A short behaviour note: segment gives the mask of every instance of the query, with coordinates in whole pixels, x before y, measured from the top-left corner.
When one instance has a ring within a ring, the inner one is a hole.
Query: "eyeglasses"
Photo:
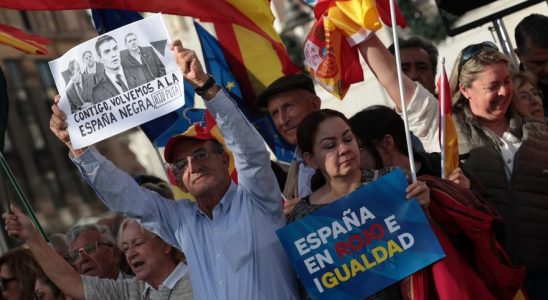
[[[209,158],[209,152],[211,151],[205,148],[200,148],[192,152],[191,156],[194,161],[203,161]],[[180,160],[174,164],[174,171],[177,173],[181,173],[185,172],[187,167],[188,167],[188,159],[185,158]]]
[[[98,246],[101,245],[112,247],[114,246],[113,244],[109,243],[100,242],[96,241],[97,242],[85,244],[83,247],[69,252],[65,257],[65,258],[69,263],[74,264],[75,264],[77,260],[81,257],[83,251],[87,256],[93,256],[97,254],[98,252]]]
[[[13,281],[17,281],[17,278],[15,277],[11,277],[9,278],[0,278],[0,291],[5,291],[8,284]]]
[[[528,92],[524,91],[518,93],[518,96],[521,101],[530,104],[537,102],[541,102],[543,97],[543,95],[541,91],[536,89],[533,89]]]
[[[477,44],[469,45],[462,50],[462,54],[460,58],[458,67],[459,75],[463,65],[479,53],[484,50],[498,50],[498,48],[495,43],[488,41],[487,41]]]

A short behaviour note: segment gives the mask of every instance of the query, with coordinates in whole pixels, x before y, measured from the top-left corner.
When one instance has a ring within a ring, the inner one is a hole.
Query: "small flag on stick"
[[[450,87],[444,64],[446,60],[442,59],[440,76],[437,83],[438,89],[438,97],[440,105],[440,138],[442,178],[447,178],[450,173],[459,166],[458,138],[455,126],[452,118],[450,93]]]

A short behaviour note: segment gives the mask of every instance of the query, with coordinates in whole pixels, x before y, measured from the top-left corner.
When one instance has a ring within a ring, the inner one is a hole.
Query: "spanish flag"
[[[51,40],[42,37],[37,35],[27,33],[18,28],[3,24],[0,24],[0,43],[12,47],[21,51],[27,54],[41,55],[45,55],[48,53],[46,45],[51,44]]]
[[[305,63],[307,70],[316,81],[337,98],[343,99],[351,84],[363,81],[363,71],[360,65],[358,51],[354,47],[368,38],[371,33],[379,30],[382,26],[381,20],[386,24],[392,25],[389,15],[389,0],[319,0],[314,10],[317,19],[304,44]],[[396,7],[396,24],[402,27],[406,26],[405,20]]]
[[[442,178],[447,178],[452,171],[459,166],[458,138],[455,126],[452,118],[450,93],[450,87],[443,60],[441,73],[437,83],[438,89],[438,96],[440,107],[440,137],[441,159]]]
[[[285,75],[297,71],[296,67],[291,63],[284,46],[272,25],[274,17],[270,9],[270,2],[266,0],[201,0],[197,1],[177,0],[137,0],[133,1],[119,0],[40,0],[32,1],[10,0],[1,0],[0,7],[21,10],[60,10],[83,9],[115,9],[142,12],[159,12],[176,15],[189,16],[199,19],[204,22],[209,22],[239,31],[242,27],[253,32],[268,42],[281,61],[281,66]]]

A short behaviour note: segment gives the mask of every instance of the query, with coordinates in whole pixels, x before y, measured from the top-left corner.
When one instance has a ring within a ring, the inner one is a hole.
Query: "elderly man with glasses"
[[[229,149],[233,154],[238,177],[238,184],[233,183],[229,175],[229,156],[210,136],[200,135],[192,137],[182,135],[173,138],[168,142],[164,154],[167,162],[172,164],[176,174],[179,187],[195,197],[196,202],[167,200],[156,193],[139,187],[134,180],[92,149],[73,149],[66,128],[65,116],[54,103],[50,127],[54,134],[68,146],[72,158],[86,180],[110,209],[140,220],[141,224],[160,236],[165,241],[183,251],[187,256],[195,299],[297,299],[296,278],[274,231],[285,225],[280,190],[270,166],[269,154],[262,139],[225,91],[219,88],[211,76],[205,73],[195,53],[182,47],[180,40],[171,45],[178,64],[185,78],[193,85],[195,90],[205,101],[206,107],[214,117]]]
[[[113,238],[108,228],[93,224],[86,224],[84,225],[76,225],[71,228],[67,234],[67,241],[69,245],[69,252],[65,257],[67,261],[73,265],[78,272],[83,275],[96,276],[102,278],[118,279],[129,278],[119,270],[120,256],[121,250],[116,246]]]

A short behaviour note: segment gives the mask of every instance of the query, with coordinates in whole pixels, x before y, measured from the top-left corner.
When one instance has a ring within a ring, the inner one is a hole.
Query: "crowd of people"
[[[55,235],[47,242],[36,230],[27,216],[14,206],[3,216],[8,234],[25,242],[28,249],[15,249],[0,257],[1,290],[4,299],[117,299],[310,299],[295,273],[276,235],[276,230],[346,195],[396,168],[402,168],[409,178],[407,199],[416,198],[435,228],[447,256],[441,261],[449,270],[432,272],[423,286],[430,298],[444,298],[448,291],[458,291],[459,299],[513,299],[516,294],[526,294],[532,299],[548,299],[548,201],[548,141],[546,95],[548,72],[548,37],[541,32],[548,23],[548,16],[533,14],[521,21],[516,30],[517,54],[521,62],[520,69],[513,69],[508,58],[491,42],[472,43],[459,53],[451,74],[452,113],[458,135],[460,165],[444,179],[440,179],[439,106],[434,85],[438,52],[432,44],[417,37],[400,42],[405,92],[403,96],[414,141],[413,146],[414,161],[410,163],[406,142],[395,59],[389,49],[372,32],[356,45],[357,49],[395,105],[395,110],[382,106],[368,107],[349,119],[340,112],[321,108],[321,99],[316,95],[312,79],[306,74],[286,75],[274,81],[257,98],[257,105],[270,114],[278,132],[286,142],[296,146],[295,158],[288,170],[285,182],[279,183],[273,171],[269,153],[261,137],[230,97],[203,68],[195,53],[176,40],[171,47],[185,79],[190,82],[215,120],[233,157],[239,183],[232,182],[229,172],[229,155],[221,143],[208,132],[173,136],[165,146],[164,159],[171,165],[179,188],[193,196],[195,201],[174,201],[168,185],[147,177],[133,178],[120,170],[92,147],[73,149],[67,130],[66,116],[59,108],[56,96],[49,128],[68,147],[70,157],[84,179],[111,210],[119,215],[105,217],[96,224],[76,225],[64,236]],[[412,289],[405,279],[378,292],[370,299],[408,299]],[[482,229],[449,222],[447,216],[460,211],[460,220],[483,219]],[[441,204],[438,191],[454,198],[451,209]],[[410,177],[412,163],[419,177],[414,183]]]

